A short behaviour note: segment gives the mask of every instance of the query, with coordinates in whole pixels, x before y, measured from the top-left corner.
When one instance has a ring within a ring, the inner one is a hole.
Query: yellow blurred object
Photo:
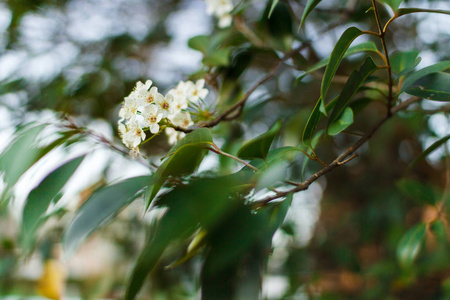
[[[65,279],[65,274],[62,266],[57,260],[53,259],[49,259],[44,262],[44,268],[43,273],[39,280],[38,285],[38,293],[43,296],[50,299],[58,300],[62,299],[64,289]]]

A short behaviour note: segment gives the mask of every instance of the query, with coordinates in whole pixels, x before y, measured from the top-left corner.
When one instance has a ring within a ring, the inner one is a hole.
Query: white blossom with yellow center
[[[151,133],[155,134],[158,133],[159,129],[159,124],[158,124],[161,120],[163,116],[163,114],[158,106],[154,104],[144,107],[144,108],[142,112],[142,116],[143,120],[141,123],[143,127],[148,127]]]
[[[194,84],[190,87],[187,93],[187,97],[189,100],[190,101],[195,103],[199,101],[199,99],[203,99],[207,96],[208,92],[209,91],[205,88],[204,87],[205,81],[204,79],[200,79]]]
[[[135,122],[129,122],[125,125],[121,123],[119,125],[119,132],[121,133],[122,137],[122,141],[127,147],[131,149],[137,147],[141,142],[141,141],[145,140],[146,135],[142,128]]]
[[[167,94],[165,97],[161,98],[154,103],[159,106],[161,112],[164,118],[168,117],[174,114],[175,110],[175,107],[174,98],[171,94]]]

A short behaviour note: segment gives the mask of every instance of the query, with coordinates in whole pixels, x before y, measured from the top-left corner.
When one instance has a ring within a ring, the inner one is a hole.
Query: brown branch
[[[218,146],[213,143],[210,145],[214,148],[205,148],[211,151],[220,155],[224,155],[225,156],[233,159],[243,164],[248,167],[257,172],[261,172],[260,171],[259,169],[244,161],[228,153],[222,151]]]
[[[419,108],[414,111],[416,111],[420,113],[430,114],[441,113],[450,113],[450,105],[446,105],[439,108],[433,109],[427,109]]]
[[[370,139],[379,128],[388,120],[394,115],[398,112],[406,108],[410,105],[421,100],[423,98],[416,97],[412,97],[407,100],[392,108],[390,113],[376,123],[372,129],[359,139],[352,145],[348,148],[341,154],[331,163],[314,174],[305,181],[297,184],[295,188],[282,192],[281,192],[276,195],[267,197],[263,199],[254,202],[254,207],[257,208],[262,207],[266,205],[270,202],[279,198],[285,197],[289,194],[298,192],[306,189],[314,182],[322,176],[330,172],[336,168],[346,163],[356,157],[355,152],[357,150]]]
[[[276,71],[281,65],[300,51],[310,46],[313,41],[312,39],[305,41],[299,46],[286,53],[274,66],[267,75],[262,78],[253,85],[249,89],[240,100],[224,112],[218,115],[215,119],[192,126],[188,128],[184,128],[179,126],[169,126],[180,132],[189,133],[196,129],[205,127],[210,128],[214,127],[222,121],[229,121],[238,118],[241,114],[246,103],[246,102],[253,92],[260,86],[269,80],[275,75]],[[346,9],[349,13],[344,14],[341,20],[327,25],[324,29],[320,30],[319,36],[328,31],[338,26],[347,20],[352,12],[354,11],[354,6],[356,5],[356,1],[352,1],[351,8]],[[252,42],[256,45],[261,44],[252,37]],[[379,35],[376,33],[367,31],[367,34]],[[247,26],[245,29],[251,31]],[[246,31],[247,34],[250,33]],[[237,25],[241,26],[242,24]]]
[[[232,106],[219,115],[213,120],[198,124],[197,126],[193,126],[189,128],[185,128],[178,126],[168,125],[178,131],[188,133],[193,131],[199,128],[211,128],[216,126],[222,121],[227,121],[235,119],[239,117],[242,112],[247,100],[258,87],[265,83],[269,80],[276,74],[276,70],[286,61],[294,55],[306,47],[307,47],[307,44],[303,44],[286,53],[271,69],[269,73],[252,85],[247,91],[241,99]]]

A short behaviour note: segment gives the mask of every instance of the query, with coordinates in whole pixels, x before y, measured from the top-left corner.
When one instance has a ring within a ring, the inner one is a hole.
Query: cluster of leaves
[[[401,111],[422,100],[450,101],[449,78],[450,60],[445,60],[417,70],[420,59],[418,50],[394,51],[390,50],[388,26],[392,28],[399,17],[420,12],[450,14],[448,11],[399,7],[401,1],[384,1],[395,13],[382,24],[380,19],[387,16],[380,3],[359,4],[347,14],[361,18],[378,31],[366,31],[343,23],[344,29],[328,56],[320,60],[309,36],[300,34],[317,12],[320,21],[320,0],[308,0],[297,22],[292,1],[268,1],[258,21],[248,26],[246,17],[253,8],[242,4],[234,10],[234,26],[209,36],[196,36],[189,41],[189,46],[203,54],[202,67],[193,77],[206,76],[211,86],[216,87],[219,100],[214,111],[204,115],[205,121],[186,131],[187,135],[167,152],[157,170],[149,176],[136,177],[102,187],[93,193],[76,212],[62,236],[64,252],[69,256],[92,233],[107,223],[133,201],[143,199],[146,211],[159,210],[164,212],[149,226],[147,239],[127,283],[125,299],[134,299],[144,284],[148,275],[162,265],[170,270],[189,263],[193,257],[201,256],[200,286],[203,299],[258,299],[272,246],[272,237],[277,230],[296,236],[292,224],[283,223],[295,195],[329,172],[320,223],[324,232],[317,231],[308,247],[289,246],[289,253],[282,270],[291,282],[285,296],[295,295],[300,290],[312,294],[316,287],[323,291],[321,297],[341,295],[377,299],[395,296],[407,298],[416,297],[418,292],[425,297],[436,294],[449,296],[446,270],[450,264],[448,232],[445,214],[448,208],[447,182],[441,181],[446,169],[440,165],[438,172],[424,160],[431,152],[446,145],[450,135],[442,137],[424,151],[419,144],[419,133],[429,134],[431,130],[424,123],[428,112]],[[88,132],[68,126],[51,144],[41,146],[36,138],[46,125],[38,125],[20,129],[14,140],[0,156],[0,167],[7,185],[1,205],[9,198],[8,193],[23,173],[53,149],[75,143]],[[49,206],[58,201],[63,187],[83,160],[83,156],[68,161],[49,174],[28,196],[23,213],[20,247],[27,253],[34,249],[36,229],[50,216],[46,212]],[[219,168],[196,173],[205,156],[220,154]],[[268,129],[245,143],[245,129],[264,121]],[[412,155],[399,163],[398,154],[403,142],[415,147]],[[253,92],[264,85],[270,91],[266,100],[251,98]],[[338,168],[354,159],[358,150],[362,157],[354,166]],[[376,132],[375,140],[366,151],[360,149]],[[255,70],[269,73],[260,80],[253,79]],[[353,45],[359,36],[371,37],[368,41]],[[271,78],[286,78],[288,89],[284,82],[272,83]],[[440,114],[449,108],[441,105],[435,113]],[[220,148],[213,140],[224,140]],[[356,61],[346,59],[358,53]],[[313,79],[324,68],[319,80]],[[243,167],[236,171],[236,161]],[[430,283],[437,275],[439,282]],[[294,40],[301,45],[293,48]]]

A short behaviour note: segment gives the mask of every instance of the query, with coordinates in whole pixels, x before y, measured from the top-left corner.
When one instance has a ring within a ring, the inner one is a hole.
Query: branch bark
[[[261,200],[257,201],[253,204],[255,208],[263,207],[272,201],[280,198],[285,197],[289,194],[298,192],[307,189],[311,184],[324,175],[330,172],[336,168],[346,163],[354,158],[355,152],[373,136],[383,124],[398,112],[406,108],[410,105],[419,101],[423,98],[416,97],[412,97],[407,100],[392,108],[390,113],[376,123],[372,128],[372,129],[359,139],[342,153],[331,163],[314,174],[305,181],[297,184],[297,186],[289,190],[280,193],[276,195],[267,197]]]

